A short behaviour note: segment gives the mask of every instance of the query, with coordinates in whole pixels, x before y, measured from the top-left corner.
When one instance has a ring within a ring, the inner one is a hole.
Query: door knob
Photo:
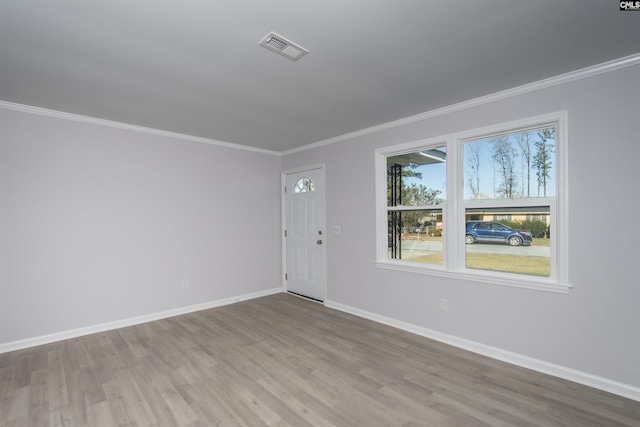
[[[317,240],[317,244],[319,245],[322,244],[322,240]]]

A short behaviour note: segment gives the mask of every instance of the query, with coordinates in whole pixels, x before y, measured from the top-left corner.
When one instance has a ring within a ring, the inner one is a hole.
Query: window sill
[[[406,261],[383,260],[375,263],[378,268],[421,274],[446,278],[469,281],[487,284],[512,287],[535,290],[555,293],[568,294],[572,286],[568,284],[560,283],[547,279],[532,277],[524,277],[521,275],[506,273],[498,273],[480,270],[471,272],[467,271],[461,272],[447,270],[442,266]]]

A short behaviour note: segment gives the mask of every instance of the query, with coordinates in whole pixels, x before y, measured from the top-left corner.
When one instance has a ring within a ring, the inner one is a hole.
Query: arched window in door
[[[315,191],[315,187],[313,182],[309,178],[303,177],[296,182],[296,183],[293,190],[294,193],[313,192]]]

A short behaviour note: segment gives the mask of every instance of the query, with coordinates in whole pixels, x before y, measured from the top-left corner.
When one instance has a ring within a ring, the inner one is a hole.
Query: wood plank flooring
[[[288,294],[279,294],[222,307],[0,355],[0,425],[7,427],[24,426],[297,426],[640,426],[640,403],[546,375],[523,369],[322,306]]]

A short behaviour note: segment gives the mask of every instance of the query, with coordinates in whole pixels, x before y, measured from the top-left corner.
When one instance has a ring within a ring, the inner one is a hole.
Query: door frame
[[[300,173],[313,170],[321,170],[321,178],[320,187],[323,190],[321,212],[318,213],[324,228],[324,243],[321,249],[324,253],[324,264],[322,267],[322,292],[324,296],[322,304],[325,304],[327,295],[326,276],[326,266],[327,262],[326,245],[327,241],[326,222],[326,172],[324,163],[289,169],[281,171],[281,222],[282,274],[282,286],[283,292],[288,292],[286,276],[287,272],[287,247],[285,233],[287,222],[287,214],[286,195],[285,191],[287,175]]]

